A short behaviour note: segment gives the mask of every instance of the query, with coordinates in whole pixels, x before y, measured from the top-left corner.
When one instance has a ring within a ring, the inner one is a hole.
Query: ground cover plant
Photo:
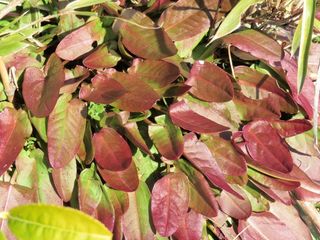
[[[249,240],[305,240],[320,239],[320,219],[317,209],[320,198],[320,165],[318,141],[318,104],[320,80],[317,81],[320,55],[318,31],[320,27],[315,1],[203,0],[82,0],[70,1],[38,0],[0,1],[0,209],[0,239],[67,239],[94,240],[98,239],[133,240],[165,239],[190,240],[204,239]]]

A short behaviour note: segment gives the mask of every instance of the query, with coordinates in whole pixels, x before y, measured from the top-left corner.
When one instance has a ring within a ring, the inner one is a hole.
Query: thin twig
[[[231,69],[233,78],[236,78],[234,70],[234,69],[231,53],[231,48],[230,50],[231,46],[232,45],[228,44],[228,55]]]
[[[22,4],[23,0],[14,0],[12,1],[4,8],[0,11],[0,19],[1,19],[5,16],[15,8],[20,5]]]
[[[0,59],[0,74],[5,91],[6,94],[8,98],[9,102],[12,102],[14,95],[15,89],[14,85],[11,84],[7,70],[4,62],[1,56]]]
[[[319,102],[320,84],[320,62],[319,65],[318,71],[317,75],[317,78],[315,86],[314,102],[313,117],[313,126],[314,140],[314,144],[317,149],[318,149],[318,122],[319,114],[318,110],[319,106]]]
[[[235,237],[235,238],[232,239],[235,240],[239,237],[240,237],[241,234],[247,230],[250,226],[251,225],[248,225],[238,233]]]

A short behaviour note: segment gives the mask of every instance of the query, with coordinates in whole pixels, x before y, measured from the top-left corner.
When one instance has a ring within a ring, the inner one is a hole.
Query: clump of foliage
[[[0,170],[1,232],[9,239],[112,239],[119,240],[208,239],[249,240],[253,239],[302,240],[319,239],[320,222],[316,207],[320,197],[320,162],[317,141],[318,109],[314,84],[319,64],[319,46],[310,39],[317,39],[318,20],[312,18],[310,29],[303,26],[311,21],[302,18],[303,6],[302,1],[165,0],[81,0],[69,1],[35,0],[23,1],[0,1],[0,110]],[[313,4],[310,9],[311,17],[315,13]],[[311,47],[310,55],[304,53]]]

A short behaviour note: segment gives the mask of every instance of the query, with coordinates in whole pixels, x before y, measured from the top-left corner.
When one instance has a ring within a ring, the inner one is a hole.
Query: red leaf
[[[69,70],[70,69],[65,69],[65,80],[63,85],[60,89],[60,94],[67,93],[74,93],[77,89],[77,88],[82,81],[89,77],[90,73],[88,69],[82,66],[78,65],[75,65],[77,66],[73,69]]]
[[[187,130],[202,133],[208,133],[219,132],[223,131],[228,130],[228,127],[223,126],[205,117],[198,114],[192,110],[190,108],[185,102],[186,101],[181,101],[171,105],[169,109],[169,113],[172,120],[175,124]]]
[[[117,190],[119,190],[127,192],[132,192],[136,190],[139,184],[138,172],[137,171],[134,161],[131,161],[131,164],[126,169],[118,171],[111,171],[107,169],[98,168],[99,172],[101,176],[105,181],[108,186]]]
[[[234,148],[231,142],[226,140],[221,137],[216,135],[211,134],[209,135],[202,135],[201,138],[203,142],[207,145],[213,157],[217,162],[223,174],[227,175],[236,176],[241,176],[245,174],[247,169],[244,157]]]
[[[274,170],[286,173],[291,171],[293,166],[293,161],[287,146],[285,145],[284,140],[282,140],[276,130],[272,128],[270,124],[266,121],[262,120],[258,120],[250,123],[244,126],[243,131],[243,136],[246,142],[246,146],[251,157],[256,161],[264,166]]]
[[[86,110],[85,103],[78,99],[74,99],[69,102],[71,96],[67,95],[62,95],[59,99],[54,109],[50,115],[48,121],[48,154],[50,163],[53,168],[60,168],[65,166],[74,158],[78,151],[82,142],[85,130],[86,122]]]
[[[136,75],[143,81],[147,84],[154,89],[164,88],[177,79],[180,73],[179,68],[173,64],[160,60],[149,60],[135,59],[132,66],[127,70],[130,75]]]
[[[188,208],[188,180],[186,176],[182,173],[172,173],[162,178],[155,183],[152,192],[151,205],[151,209],[153,221],[156,229],[161,236],[169,236],[173,234],[178,228],[184,216],[187,212]]]
[[[237,198],[229,193],[225,191],[222,191],[220,196],[217,199],[220,207],[223,212],[234,218],[239,219],[243,219],[247,218],[251,215],[252,209],[250,202],[248,198],[244,192],[238,187],[239,188],[236,188],[237,192],[243,197],[243,201]]]
[[[141,112],[150,109],[160,97],[151,87],[141,80],[139,76],[127,74],[122,72],[114,72],[110,74],[110,77],[114,79],[123,86],[125,90],[125,94],[121,96],[118,100],[111,104],[122,110],[134,112]]]
[[[174,55],[177,51],[176,47],[165,31],[161,27],[157,27],[154,23],[149,17],[142,13],[138,11],[131,9],[126,9],[122,10],[121,17],[132,22],[117,20],[114,28],[118,28],[121,34],[122,38],[122,42],[125,47],[131,52],[136,55],[143,58],[150,59],[160,59],[168,57]],[[130,23],[135,22],[136,24]]]
[[[245,220],[239,220],[238,232],[241,233],[241,238],[244,240],[252,240],[263,239],[268,240],[275,239],[275,233],[277,240],[287,240],[289,239],[296,240],[300,239],[299,236],[295,236],[292,231],[288,228],[286,224],[280,220],[270,212],[265,212],[261,213],[252,213],[251,217]]]
[[[15,160],[19,154],[23,147],[26,139],[30,136],[32,132],[32,128],[27,116],[26,112],[21,110],[17,111],[11,108],[5,108],[0,114],[0,176],[6,171]]]
[[[112,50],[109,50],[107,46],[103,44],[83,60],[83,65],[89,68],[93,68],[97,69],[102,68],[108,68],[113,67],[117,65],[117,63],[121,58],[117,53]]]
[[[93,49],[92,45],[95,41],[99,42],[103,40],[105,32],[106,31],[102,28],[102,24],[99,19],[96,19],[83,26],[67,35],[58,45],[56,49],[56,54],[62,59],[71,61],[88,52]]]
[[[124,124],[125,134],[126,137],[136,146],[146,153],[150,155],[152,155],[148,147],[145,142],[145,141],[141,135],[136,122],[128,122]]]
[[[208,148],[203,142],[199,141],[194,133],[189,133],[184,136],[184,154],[189,161],[195,166],[209,179],[211,183],[229,192],[242,199],[242,196],[235,191],[228,185],[222,172],[218,165],[212,156],[211,152]]]
[[[132,154],[129,146],[122,136],[118,133],[113,128],[105,127],[100,130],[99,132],[94,134],[93,139],[93,143],[95,150],[95,158],[97,163],[101,168],[106,169],[110,171],[122,171],[128,168],[132,161]]]
[[[202,215],[190,210],[184,217],[179,227],[175,233],[173,234],[173,238],[177,240],[194,240],[201,239],[203,227],[205,220]]]
[[[245,66],[239,66],[235,68],[235,74],[238,80],[238,83],[241,85],[242,91],[245,95],[253,99],[263,99],[267,98],[271,96],[279,105],[281,111],[286,112],[293,114],[297,112],[297,107],[290,95],[278,87],[276,79],[266,74],[261,73],[249,67]]]
[[[56,55],[57,54],[52,54],[49,59],[46,65],[46,76],[44,76],[43,72],[39,69],[35,67],[31,67],[27,68],[24,74],[24,78],[22,87],[23,91],[23,97],[27,106],[35,117],[43,117],[48,116],[53,109],[58,99],[59,95],[59,91],[64,82],[64,72],[63,65],[61,61]]]
[[[82,84],[79,94],[79,98],[83,99],[87,101],[91,101],[96,103],[109,104],[120,98],[120,97],[126,93],[126,91],[122,85],[120,83],[104,74],[99,73],[93,77],[91,81],[93,83],[90,85],[86,84]]]
[[[224,71],[218,67],[214,64],[207,62],[200,61],[196,61],[193,65],[188,79],[185,83],[193,87],[188,91],[198,98],[205,101],[210,102],[225,102],[231,100],[233,97],[233,85],[229,74]]]
[[[309,130],[312,129],[312,124],[308,121],[304,119],[294,119],[289,121],[277,120],[272,120],[271,123],[272,127],[276,129],[281,137],[285,138],[294,136]]]

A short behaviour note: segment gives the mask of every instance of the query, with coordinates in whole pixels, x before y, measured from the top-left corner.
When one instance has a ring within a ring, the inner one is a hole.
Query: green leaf
[[[104,3],[107,1],[105,0],[75,0],[77,1],[73,1],[68,4],[64,9],[67,10],[71,10],[87,7],[92,6],[96,4]]]
[[[6,240],[7,239],[2,231],[0,231],[0,240]]]
[[[316,5],[316,1],[314,0],[305,0],[304,3],[302,19],[301,35],[299,52],[298,63],[297,84],[298,88],[298,92],[300,93],[303,87],[304,81],[307,73],[308,61],[309,51],[312,39],[313,27]]]
[[[223,37],[237,29],[241,24],[241,18],[242,16],[251,6],[260,2],[262,2],[262,0],[242,0],[238,2],[238,3],[230,12],[221,24],[215,35],[211,41],[210,42],[214,41],[216,39]]]
[[[21,240],[27,240],[31,239],[36,240],[50,239],[79,240],[107,240],[112,239],[112,233],[103,226],[100,222],[77,210],[68,208],[46,205],[24,205],[26,206],[21,206],[11,209],[8,214],[8,225],[10,229],[17,238]]]
[[[302,20],[303,19],[300,19],[297,26],[295,31],[294,34],[291,45],[291,56],[293,56],[296,52],[298,49],[300,42],[301,36]]]

